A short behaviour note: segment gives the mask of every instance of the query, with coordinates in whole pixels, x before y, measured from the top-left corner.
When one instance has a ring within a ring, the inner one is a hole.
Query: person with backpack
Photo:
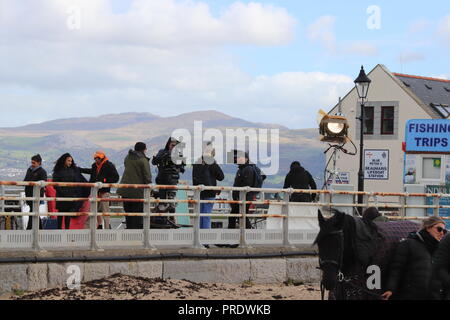
[[[24,181],[47,181],[47,174],[46,170],[42,166],[42,157],[38,154],[31,157],[31,165],[28,169],[25,176]],[[25,186],[25,197],[33,197],[33,186]],[[29,216],[27,227],[27,230],[32,230],[32,225],[33,217]],[[26,203],[30,208],[30,212],[34,212],[33,201],[27,201]],[[40,192],[40,196],[43,197],[44,195],[45,188],[41,188]],[[42,223],[39,218],[39,229],[42,229]]]
[[[90,183],[100,182],[105,183],[115,183],[119,181],[119,175],[114,164],[108,159],[103,151],[96,151],[93,157],[95,162],[93,163],[91,168],[82,168],[81,171],[86,174],[90,174]],[[104,222],[105,229],[111,229],[109,217],[105,216],[97,216],[97,228],[102,230],[102,222]],[[101,201],[103,202],[98,202],[98,211],[104,213],[110,212],[109,206],[109,202]],[[110,198],[110,188],[101,188],[98,192],[98,198]]]
[[[309,189],[316,190],[317,186],[311,174],[301,166],[300,162],[295,161],[291,163],[290,170],[285,179],[283,189],[291,188],[296,189],[307,190]],[[299,193],[293,193],[290,198],[290,202],[310,202],[315,200],[317,194]]]
[[[216,162],[214,158],[215,154],[215,149],[207,149],[203,155],[193,166],[192,176],[193,180],[193,185],[217,186],[217,181],[222,181],[224,178],[224,174],[221,168]],[[208,190],[203,190],[200,194],[200,200],[215,200],[217,194],[220,194],[220,191]],[[211,229],[211,217],[200,217],[200,229]],[[200,203],[200,213],[211,213],[213,208],[214,203]],[[207,147],[211,145],[208,143]]]
[[[233,187],[246,187],[261,188],[264,180],[266,176],[262,174],[260,169],[254,164],[250,163],[249,157],[247,152],[235,151],[235,162],[238,166],[238,170],[235,177]],[[235,229],[236,227],[237,217],[228,217],[228,229]],[[246,195],[246,201],[253,201],[258,193],[259,192],[248,192]],[[240,213],[240,204],[231,204],[231,213],[236,214]],[[240,200],[239,191],[233,191],[232,194],[233,200]],[[246,228],[249,229],[251,228],[251,224],[249,218],[246,218]],[[249,212],[250,204],[246,204],[245,212],[248,214]]]

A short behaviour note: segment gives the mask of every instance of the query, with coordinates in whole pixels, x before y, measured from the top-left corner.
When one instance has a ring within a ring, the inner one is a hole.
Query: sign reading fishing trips
[[[404,151],[412,153],[439,153],[443,154],[447,153],[450,154],[450,119],[414,119],[407,121],[405,131],[406,147]]]

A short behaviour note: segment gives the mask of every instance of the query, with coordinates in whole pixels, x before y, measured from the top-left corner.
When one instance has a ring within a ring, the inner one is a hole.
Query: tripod
[[[333,149],[333,152],[325,168],[324,175],[324,183],[322,189],[327,191],[328,187],[328,182],[330,179],[330,185],[338,181],[342,184],[343,182],[342,178],[340,177],[339,173],[336,169],[337,155],[338,151],[342,151],[345,153],[347,153],[345,149],[344,149],[342,145],[333,145],[329,144],[329,147],[324,151],[325,155],[330,149]],[[331,159],[333,161],[333,165],[332,170],[328,169]]]

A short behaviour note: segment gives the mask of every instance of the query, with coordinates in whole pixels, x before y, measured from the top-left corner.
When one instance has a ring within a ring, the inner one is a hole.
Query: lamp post
[[[359,162],[358,181],[358,191],[364,191],[364,172],[363,168],[364,146],[364,101],[366,100],[369,88],[371,81],[367,76],[364,70],[363,66],[362,66],[358,77],[354,81],[358,96],[361,101],[361,110],[359,119],[360,123],[360,150],[359,148],[360,156]],[[358,195],[358,204],[363,204],[363,195]],[[361,206],[359,210],[361,214],[363,210]]]

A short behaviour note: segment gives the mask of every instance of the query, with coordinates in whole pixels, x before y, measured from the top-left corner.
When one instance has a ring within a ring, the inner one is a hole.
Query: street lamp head
[[[360,99],[366,99],[371,81],[367,76],[364,70],[363,66],[361,66],[361,69],[359,75],[354,81],[357,92]]]

